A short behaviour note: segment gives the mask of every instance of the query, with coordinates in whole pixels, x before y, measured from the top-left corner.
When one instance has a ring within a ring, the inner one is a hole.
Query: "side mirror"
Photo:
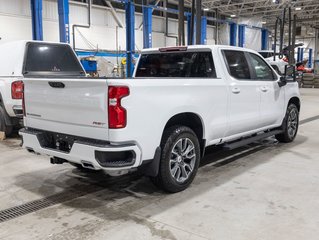
[[[281,76],[279,81],[278,82],[279,87],[282,87],[286,85],[287,83],[286,76]]]
[[[296,81],[296,69],[295,65],[286,65],[285,67],[285,71],[284,76],[280,77],[280,81],[278,83],[279,87],[282,87],[286,85],[288,81]]]

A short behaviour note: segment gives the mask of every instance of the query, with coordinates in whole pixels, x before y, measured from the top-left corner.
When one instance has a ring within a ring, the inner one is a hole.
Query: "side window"
[[[252,65],[253,70],[255,73],[255,78],[259,80],[274,80],[275,78],[274,72],[273,71],[266,63],[262,58],[257,55],[252,53],[248,53],[248,54],[250,57],[250,61]]]
[[[216,73],[211,51],[203,52],[178,52],[158,53],[142,54],[138,64],[136,73],[136,77],[146,77],[169,78],[182,78],[186,77],[195,78],[216,78]]]
[[[243,80],[251,79],[251,76],[249,66],[247,60],[243,51],[229,50],[223,50],[228,66],[230,75],[237,79],[245,79]]]
[[[190,73],[190,77],[201,78],[216,78],[216,73],[214,64],[211,52],[200,52],[195,54],[197,55],[195,62],[194,60],[194,62]]]

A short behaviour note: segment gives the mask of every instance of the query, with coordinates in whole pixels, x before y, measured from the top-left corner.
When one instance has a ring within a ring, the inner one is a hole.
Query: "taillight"
[[[23,115],[26,116],[25,101],[24,87],[24,83],[22,86],[23,90],[22,88],[22,105]]]
[[[11,88],[12,99],[22,99],[23,97],[23,81],[16,81],[12,83]]]
[[[109,128],[111,129],[115,129],[122,128],[126,127],[127,119],[127,115],[126,110],[125,108],[121,106],[121,99],[129,95],[129,88],[125,86],[109,86],[108,91],[108,116]]]

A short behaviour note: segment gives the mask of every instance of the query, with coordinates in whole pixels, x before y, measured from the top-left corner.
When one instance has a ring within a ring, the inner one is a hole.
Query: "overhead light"
[[[231,14],[233,15],[231,15],[229,16],[233,18],[237,16],[235,14]]]
[[[211,9],[207,8],[204,8],[203,11],[209,11]]]
[[[267,22],[266,21],[262,21],[262,24],[266,24]]]
[[[299,11],[303,8],[299,7],[296,7],[295,10],[297,11]]]

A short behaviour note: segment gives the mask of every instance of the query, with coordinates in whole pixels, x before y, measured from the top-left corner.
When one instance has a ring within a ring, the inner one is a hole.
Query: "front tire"
[[[280,142],[287,143],[292,142],[295,138],[297,134],[299,126],[299,111],[296,105],[292,103],[288,106],[287,110],[283,123],[282,127],[283,131],[284,132],[275,136],[278,141]]]
[[[182,191],[186,189],[192,182],[197,172],[201,156],[200,155],[200,147],[198,139],[195,133],[190,128],[183,126],[174,126],[164,131],[164,132],[161,144],[161,148],[162,150],[158,175],[152,178],[152,180],[155,184],[157,186],[168,192],[174,193]]]

